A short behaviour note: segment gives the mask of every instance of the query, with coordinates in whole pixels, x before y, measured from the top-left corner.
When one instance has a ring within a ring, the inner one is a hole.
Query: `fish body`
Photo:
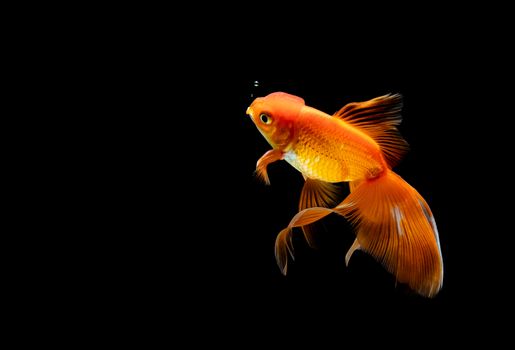
[[[333,212],[348,218],[356,227],[356,240],[345,257],[347,264],[354,250],[359,249],[370,254],[395,276],[399,282],[407,284],[420,294],[431,297],[437,294],[443,283],[443,264],[436,224],[428,205],[419,193],[391,170],[408,149],[408,145],[400,135],[396,127],[401,121],[402,98],[399,94],[382,96],[365,102],[349,103],[333,116],[306,105],[302,98],[282,92],[276,92],[264,97],[256,98],[246,111],[255,125],[272,147],[257,163],[257,174],[268,183],[267,165],[277,160],[285,160],[301,173],[306,180],[301,196],[299,212],[279,235],[276,242],[276,259],[283,273],[287,271],[288,255],[293,256],[291,233],[293,227],[302,227],[308,243],[312,241],[314,232],[310,228],[314,222]],[[351,194],[341,203],[335,202],[337,190],[332,183],[345,182],[350,184]]]
[[[305,107],[301,111],[297,122],[294,127],[293,131],[295,138],[285,154],[284,159],[303,174],[310,178],[330,182],[348,182],[370,177],[375,173],[379,173],[387,167],[377,144],[372,138],[340,119],[331,116],[310,107]]]

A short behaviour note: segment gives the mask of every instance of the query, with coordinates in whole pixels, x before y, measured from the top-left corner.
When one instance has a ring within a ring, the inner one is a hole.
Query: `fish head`
[[[294,140],[295,135],[294,128],[296,120],[298,119],[302,108],[305,104],[302,98],[282,92],[276,92],[263,97],[256,98],[248,108],[246,113],[252,120],[260,132],[271,146],[275,149],[282,150],[287,150]]]

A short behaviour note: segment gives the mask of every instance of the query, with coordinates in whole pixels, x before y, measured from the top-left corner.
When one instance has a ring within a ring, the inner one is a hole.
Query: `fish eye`
[[[269,124],[271,124],[272,120],[272,118],[268,115],[264,113],[262,113],[261,115],[260,113],[260,118],[261,122],[268,125]]]

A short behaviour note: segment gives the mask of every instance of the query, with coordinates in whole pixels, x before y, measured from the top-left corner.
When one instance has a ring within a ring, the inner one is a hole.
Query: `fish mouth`
[[[246,115],[250,117],[251,118],[253,118],[253,111],[251,107],[248,107],[246,111]]]

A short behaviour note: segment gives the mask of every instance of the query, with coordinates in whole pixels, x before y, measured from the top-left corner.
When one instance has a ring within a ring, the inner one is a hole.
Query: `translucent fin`
[[[255,174],[260,179],[268,185],[270,185],[270,183],[267,171],[267,166],[272,163],[279,160],[283,160],[283,153],[278,150],[273,149],[266,152],[257,162]]]
[[[344,201],[351,209],[346,215],[357,228],[357,238],[362,250],[366,252],[382,263],[385,268],[395,276],[398,282],[407,284],[411,289],[424,296],[429,297],[435,296],[442,287],[443,279],[443,264],[436,224],[428,205],[418,192],[392,171],[388,171],[385,175],[375,179],[366,181],[359,185]]]
[[[335,206],[338,202],[339,193],[339,189],[338,185],[322,181],[306,178],[300,197],[299,206],[299,212],[306,208],[319,207],[323,207],[327,208]],[[315,235],[324,229],[320,223],[314,223],[302,227],[305,238],[311,248],[317,248],[316,238]]]
[[[352,208],[353,208],[352,204],[342,203],[333,209],[320,207],[308,208],[299,212],[293,217],[288,226],[280,232],[276,240],[275,249],[276,262],[284,275],[287,271],[288,253],[293,257],[293,247],[291,241],[291,230],[295,227],[300,227],[311,224],[319,220],[332,213],[336,213],[344,216],[350,214]]]
[[[294,254],[293,249],[291,228],[288,227],[280,232],[276,239],[275,248],[275,255],[277,263],[283,275],[286,275],[288,266],[288,254],[294,259]]]
[[[396,127],[401,123],[402,119],[400,112],[402,108],[402,96],[399,94],[390,94],[375,98],[369,101],[349,103],[337,112],[334,116],[343,120],[349,124],[359,129],[374,139],[379,145],[389,166],[392,167],[396,165],[407,151],[409,147],[406,141],[400,135]]]
[[[359,180],[355,181],[349,182],[349,188],[350,192],[354,192],[357,187],[358,186],[363,182],[362,180]]]
[[[335,211],[335,210],[327,208],[318,207],[311,208],[305,209],[299,212],[294,216],[290,222],[289,227],[293,228],[294,227],[301,227],[310,224],[319,220]]]
[[[306,178],[300,197],[299,210],[314,207],[333,207],[338,203],[339,189],[338,185],[318,180]]]
[[[356,238],[352,245],[349,249],[345,257],[345,262],[346,266],[348,266],[350,259],[355,250],[359,250],[361,246],[360,245],[357,239]]]

